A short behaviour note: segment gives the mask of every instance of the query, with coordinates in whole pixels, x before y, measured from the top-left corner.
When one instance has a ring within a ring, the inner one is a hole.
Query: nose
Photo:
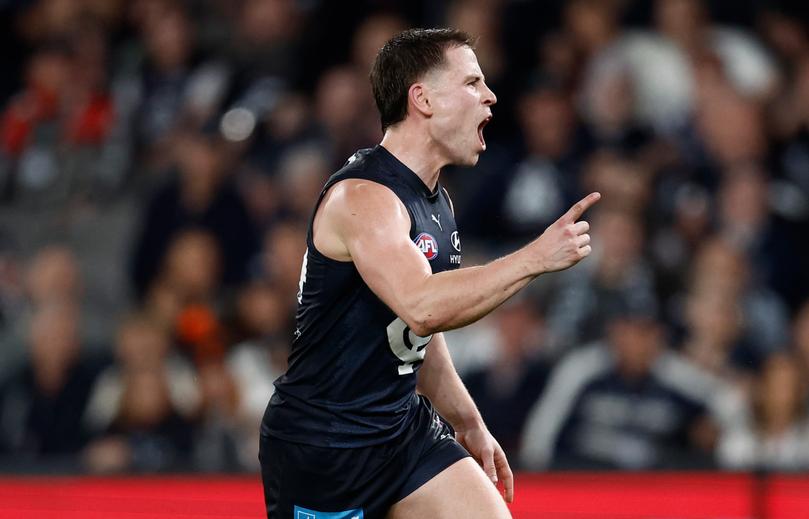
[[[483,104],[487,106],[493,105],[497,103],[497,98],[493,91],[484,83],[485,87],[485,90],[483,98]]]

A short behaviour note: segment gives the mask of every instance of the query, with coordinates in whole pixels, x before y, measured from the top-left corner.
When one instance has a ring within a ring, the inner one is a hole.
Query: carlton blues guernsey
[[[328,180],[321,194],[310,221],[298,295],[297,326],[286,373],[275,381],[275,390],[262,421],[262,434],[293,442],[326,447],[358,447],[379,444],[394,438],[410,424],[420,404],[415,392],[416,376],[432,337],[418,337],[366,285],[352,262],[342,262],[325,257],[314,247],[312,224],[317,207],[330,187],[344,179],[364,179],[384,185],[395,193],[406,207],[411,219],[410,237],[425,255],[434,273],[460,267],[461,249],[450,200],[439,183],[432,192],[416,174],[381,146],[355,153],[345,166]]]

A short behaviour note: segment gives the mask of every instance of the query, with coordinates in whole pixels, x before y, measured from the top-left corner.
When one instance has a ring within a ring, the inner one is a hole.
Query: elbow
[[[428,337],[435,333],[442,332],[441,323],[432,313],[416,311],[410,314],[407,319],[403,319],[412,333],[420,337]]]
[[[440,331],[433,326],[427,321],[417,318],[411,318],[405,321],[405,322],[412,333],[420,337],[428,337],[436,332]]]
[[[422,337],[428,337],[436,333],[444,331],[449,319],[452,314],[446,304],[436,302],[433,298],[429,297],[429,292],[423,292],[408,294],[410,296],[400,300],[400,306],[404,311],[401,316],[403,320],[413,334]]]
[[[420,337],[425,338],[430,336],[435,333],[439,331],[425,324],[416,324],[409,327],[412,333]]]

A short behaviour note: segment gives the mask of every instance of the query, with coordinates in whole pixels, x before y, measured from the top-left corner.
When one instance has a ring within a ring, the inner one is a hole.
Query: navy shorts
[[[389,442],[368,447],[352,448],[319,447],[296,443],[265,436],[261,436],[259,457],[268,519],[383,519],[392,505],[401,500],[449,466],[470,454],[454,440],[454,432],[439,416],[426,399],[420,397],[419,409],[411,424],[400,436]]]

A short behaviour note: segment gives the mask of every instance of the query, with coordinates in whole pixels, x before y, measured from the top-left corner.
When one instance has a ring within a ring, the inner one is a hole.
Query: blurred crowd
[[[809,92],[809,9],[799,1],[603,0],[456,0],[411,2],[390,0],[22,0],[0,2],[0,39],[4,44],[0,85],[0,472],[256,471],[259,422],[291,343],[297,288],[311,208],[323,183],[356,149],[376,145],[382,136],[367,77],[375,53],[392,34],[412,26],[455,26],[478,36],[476,51],[487,81],[500,99],[486,133],[488,149],[475,168],[448,168],[441,176],[455,203],[467,265],[488,261],[531,240],[583,194],[597,189],[604,197],[592,213],[593,255],[569,271],[543,278],[478,324],[446,334],[458,370],[515,467],[523,470],[696,468],[809,470]]]

